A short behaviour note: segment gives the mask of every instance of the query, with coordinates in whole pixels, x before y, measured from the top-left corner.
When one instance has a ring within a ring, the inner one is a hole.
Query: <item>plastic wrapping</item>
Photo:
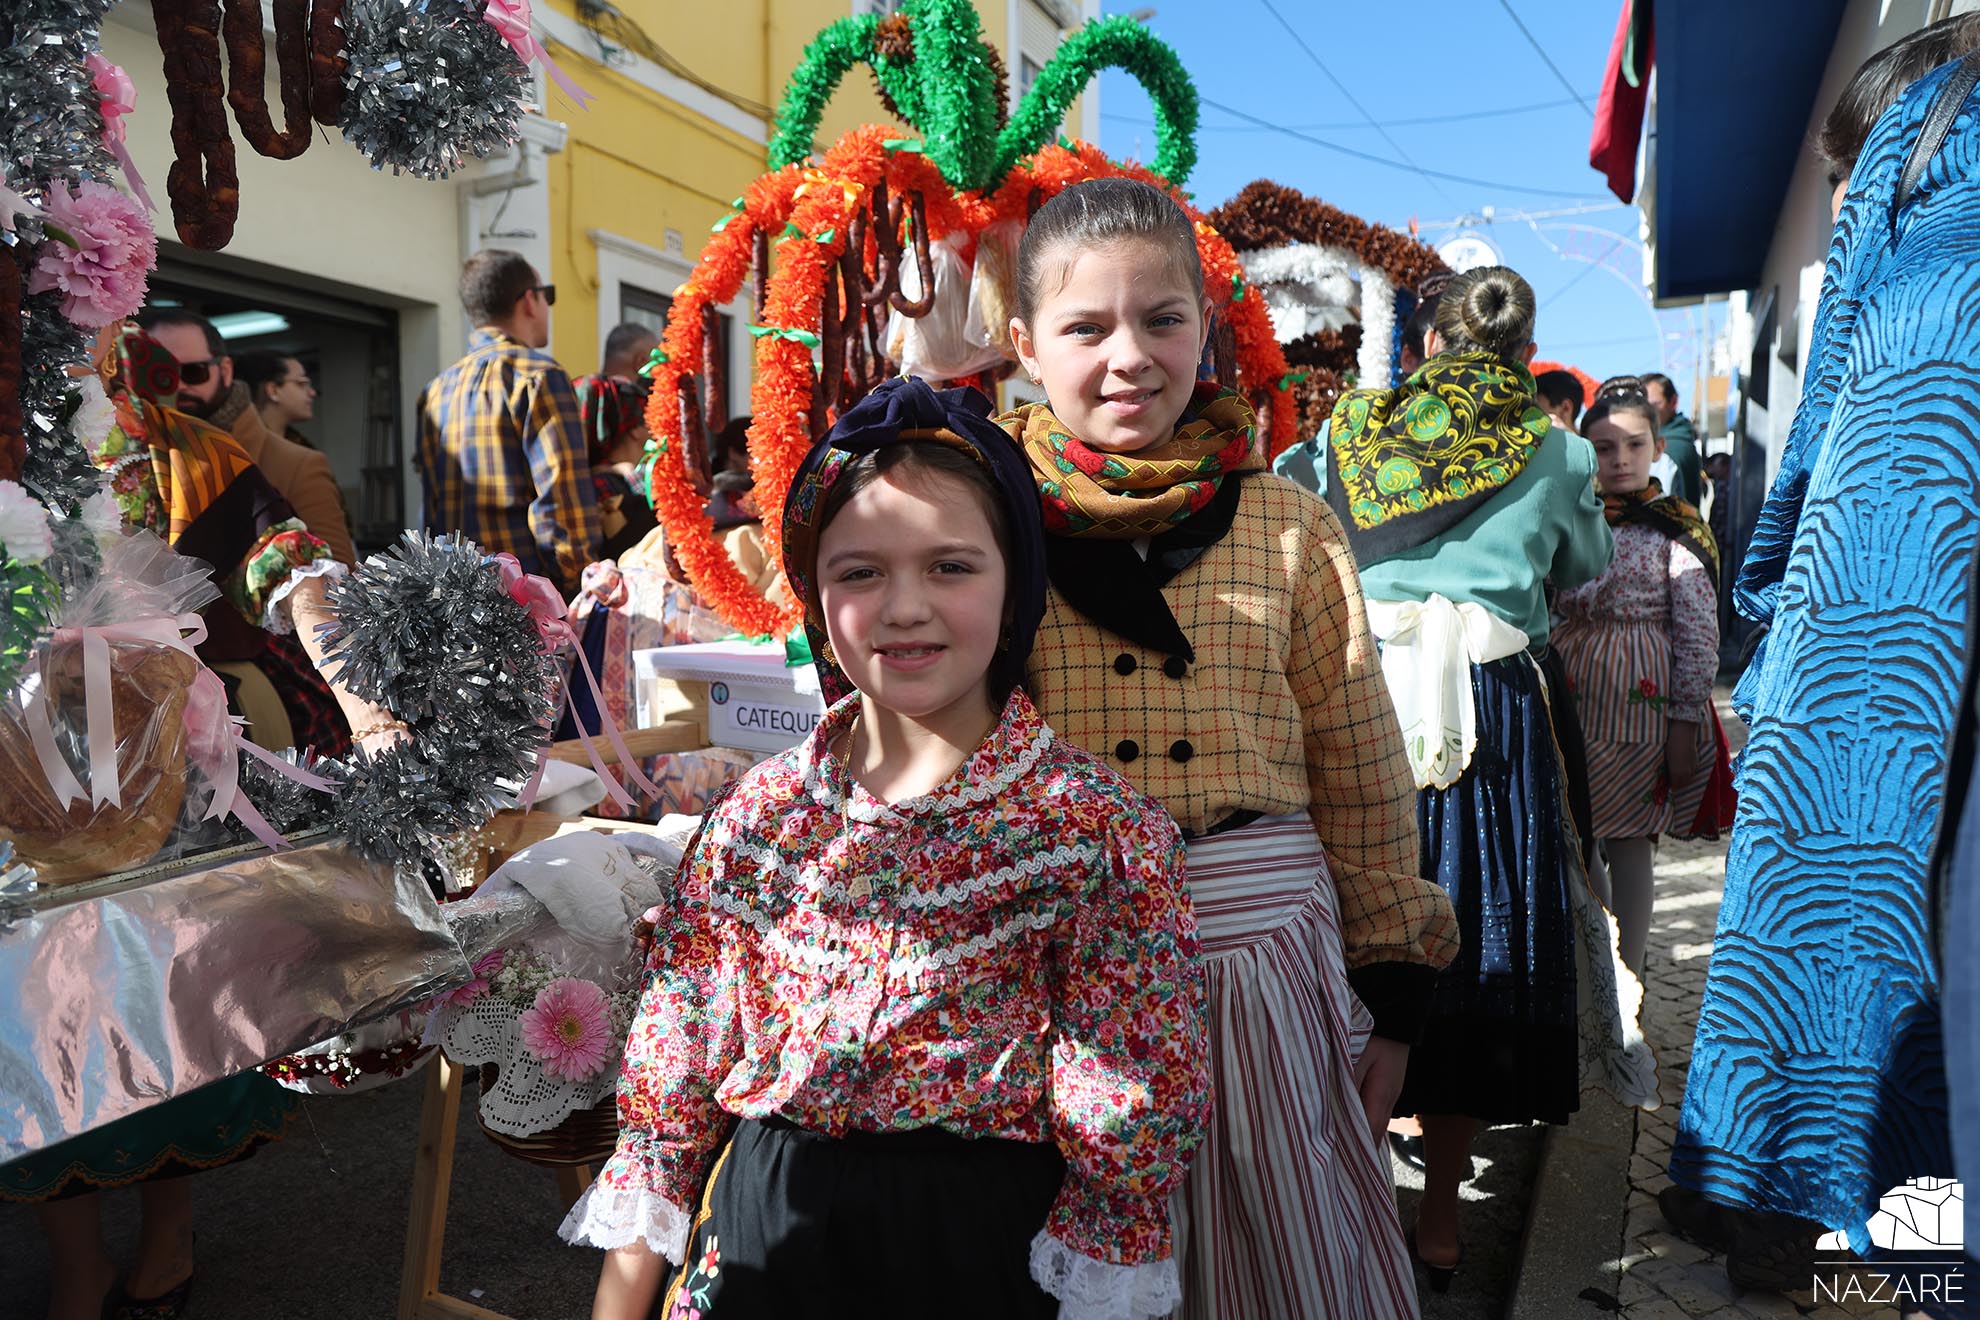
[[[975,261],[971,272],[966,333],[969,342],[998,355],[999,360],[1014,362],[1018,359],[1008,326],[1018,310],[1017,282],[1018,252],[1025,226],[1014,220],[993,224],[978,236]]]
[[[929,244],[934,292],[933,304],[926,315],[915,319],[895,310],[890,319],[887,336],[890,352],[902,364],[902,372],[938,382],[968,376],[1004,361],[1001,350],[984,344],[981,330],[972,323],[972,263],[964,253],[971,239],[965,234],[954,234]],[[921,295],[920,277],[913,261],[905,261],[901,271],[901,291],[904,298],[917,301]]]
[[[53,627],[0,705],[0,808],[0,838],[10,839],[43,884],[67,883],[174,856],[182,818],[197,822],[212,799],[214,789],[202,776],[188,776],[188,758],[206,765],[222,752],[232,758],[224,684],[198,661],[193,650],[206,633],[198,611],[219,596],[206,563],[180,555],[149,532],[111,542],[94,570],[82,554],[63,567],[64,595],[52,618]]]

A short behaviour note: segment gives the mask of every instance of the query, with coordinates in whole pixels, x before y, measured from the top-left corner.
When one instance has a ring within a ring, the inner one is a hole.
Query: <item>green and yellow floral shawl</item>
[[[1487,353],[1453,353],[1432,358],[1395,390],[1356,390],[1343,395],[1333,411],[1328,433],[1329,498],[1362,564],[1376,562],[1427,542],[1456,525],[1519,474],[1537,451],[1552,424],[1535,399],[1535,381],[1525,366]]]

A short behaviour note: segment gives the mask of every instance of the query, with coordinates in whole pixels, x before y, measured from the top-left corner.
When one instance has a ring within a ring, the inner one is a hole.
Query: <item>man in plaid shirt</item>
[[[491,553],[513,553],[524,571],[549,578],[567,598],[577,591],[582,570],[600,551],[600,525],[579,411],[568,375],[541,349],[548,343],[554,290],[519,253],[491,248],[477,253],[462,268],[462,305],[476,329],[468,355],[428,384],[419,401],[418,452],[423,481],[425,526],[432,532],[459,531]]]

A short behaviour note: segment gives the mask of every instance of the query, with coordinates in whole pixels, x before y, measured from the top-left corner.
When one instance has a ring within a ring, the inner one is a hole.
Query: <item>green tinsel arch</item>
[[[906,0],[899,11],[912,27],[915,58],[904,61],[876,49],[879,18],[869,15],[839,20],[823,30],[808,47],[791,77],[768,153],[772,169],[809,160],[823,109],[848,70],[865,62],[905,120],[924,135],[923,151],[956,190],[993,190],[1019,162],[1053,141],[1068,108],[1101,69],[1118,66],[1147,88],[1157,120],[1154,172],[1180,187],[1194,167],[1197,94],[1173,51],[1135,20],[1122,15],[1091,22],[1065,40],[1000,131],[998,125],[998,78],[985,53],[977,13],[966,0]]]

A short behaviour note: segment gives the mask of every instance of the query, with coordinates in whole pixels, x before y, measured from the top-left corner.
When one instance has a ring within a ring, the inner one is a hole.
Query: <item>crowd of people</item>
[[[805,741],[744,773],[711,804],[653,923],[647,985],[626,1046],[617,1151],[562,1224],[565,1239],[605,1249],[595,1317],[989,1316],[1410,1317],[1464,1267],[1461,1191],[1479,1124],[1568,1121],[1591,1086],[1653,1104],[1655,1072],[1619,988],[1645,970],[1658,840],[1733,836],[1727,895],[1664,1212],[1675,1228],[1722,1248],[1741,1287],[1799,1288],[1824,1225],[1857,1234],[1886,1184],[1952,1172],[1974,1051],[1940,1033],[1940,994],[1980,997],[1952,942],[1975,929],[1968,627],[1920,582],[1972,563],[1974,431],[1921,422],[1893,461],[1862,433],[1891,399],[1851,377],[1850,316],[1878,324],[1874,291],[1947,255],[1944,227],[1903,227],[1938,196],[1973,197],[1970,151],[1921,193],[1899,167],[1980,26],[1971,15],[1929,28],[1866,65],[1828,123],[1840,223],[1801,416],[1744,563],[1727,564],[1723,483],[1666,376],[1535,376],[1536,297],[1517,271],[1486,266],[1425,284],[1402,334],[1400,384],[1344,392],[1324,430],[1267,466],[1251,401],[1204,378],[1211,327],[1194,225],[1164,191],[1124,178],[1072,184],[1033,213],[1020,243],[1011,342],[1042,399],[997,415],[980,393],[898,377],[843,411],[805,459],[783,508],[782,563],[766,562],[739,419],[716,435],[698,475],[715,525],[756,584],[797,598],[830,709]],[[294,356],[229,353],[210,321],[164,306],[104,335],[97,370],[121,409],[111,455],[125,514],[216,566],[208,651],[258,742],[387,747],[405,727],[317,674],[324,566],[354,559],[330,465],[300,437],[315,391]],[[546,352],[555,290],[517,253],[484,250],[461,273],[472,347],[420,395],[417,448],[427,528],[460,533],[579,598],[600,560],[642,561],[679,577],[641,487],[649,329],[615,329],[597,373],[571,379]],[[0,1195],[41,1202],[57,1265],[53,1316],[178,1314],[193,1273],[186,1174],[243,1157],[280,1134],[295,1103],[255,1075],[171,1101],[5,1169]],[[1752,736],[1738,795],[1714,699],[1723,589],[1772,629],[1738,694]],[[141,1182],[147,1214],[137,1270],[116,1282],[96,1221],[95,1191]],[[1886,368],[1973,361],[1976,318],[1950,311],[1915,323]],[[1866,809],[1872,762],[1904,767],[1913,809]],[[1399,1222],[1388,1151],[1425,1171],[1416,1221]],[[1866,726],[1909,657],[1915,717]],[[1917,514],[1915,468],[1952,491],[1938,514]],[[1932,378],[1933,400],[1971,407],[1971,375]],[[1876,744],[1861,766],[1830,759],[1850,737]],[[1917,573],[1861,578],[1876,554]],[[1787,790],[1840,774],[1841,795]]]

